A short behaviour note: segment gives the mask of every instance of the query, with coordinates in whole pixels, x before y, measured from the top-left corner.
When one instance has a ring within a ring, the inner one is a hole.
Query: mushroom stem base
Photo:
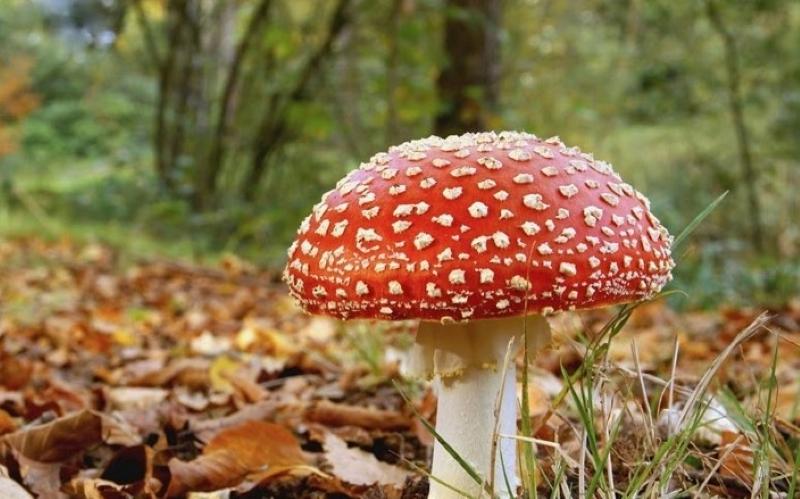
[[[417,349],[426,371],[433,374],[435,387],[438,395],[436,427],[437,432],[486,482],[493,485],[494,494],[503,497],[514,496],[519,482],[516,471],[516,441],[497,436],[501,434],[517,434],[517,407],[515,354],[522,341],[526,325],[529,333],[529,346],[540,345],[549,339],[549,326],[540,315],[505,319],[483,320],[460,324],[421,323],[417,338]],[[432,474],[435,478],[473,497],[482,496],[482,486],[475,482],[438,440],[434,446]],[[460,498],[464,496],[431,479],[429,498]],[[510,361],[504,367],[506,356]]]

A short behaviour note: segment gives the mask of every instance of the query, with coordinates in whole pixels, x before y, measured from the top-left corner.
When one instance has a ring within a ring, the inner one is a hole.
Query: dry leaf
[[[61,485],[61,463],[43,463],[29,459],[22,455],[12,452],[20,475],[25,485],[36,495],[40,497],[55,498],[60,498],[65,496],[60,492]]]
[[[14,421],[8,413],[2,409],[0,409],[0,435],[12,432],[16,429],[16,425]]]
[[[264,400],[269,396],[269,392],[259,385],[248,373],[241,369],[234,372],[225,372],[224,376],[236,392],[242,395],[247,402],[254,403]]]
[[[332,474],[346,482],[355,485],[370,485],[374,484],[391,485],[401,488],[409,472],[396,466],[378,460],[375,456],[357,448],[349,448],[346,442],[329,432],[324,439],[325,457],[332,469]]]
[[[315,342],[322,344],[330,341],[336,334],[339,327],[339,322],[325,316],[312,316],[305,327],[297,331],[296,335],[302,338],[307,338]]]
[[[231,374],[235,373],[241,366],[239,362],[226,355],[219,355],[212,363],[209,369],[209,376],[212,389],[216,391],[231,393],[234,389],[228,377]]]
[[[4,466],[0,465],[0,498],[7,499],[33,499],[32,495],[20,485],[9,477],[7,470]]]
[[[17,358],[13,356],[7,355],[0,349],[0,388],[5,388],[9,390],[15,390],[20,389],[29,383],[33,368],[31,363],[25,359]]]
[[[170,393],[166,390],[159,388],[133,387],[116,387],[108,390],[107,397],[112,408],[119,410],[147,410],[159,404],[165,400]]]
[[[747,437],[738,433],[727,431],[721,432],[721,439],[722,443],[719,449],[719,453],[721,462],[720,471],[721,475],[736,479],[748,486],[752,484],[754,480],[753,471],[753,451],[748,445]]]
[[[248,421],[217,433],[203,450],[203,454],[195,460],[187,462],[176,459],[170,460],[169,466],[172,477],[167,494],[170,497],[180,496],[188,491],[213,491],[238,484],[250,474],[269,469],[302,465],[306,464],[306,459],[295,436],[287,429],[277,424],[258,421]]]
[[[411,419],[405,415],[398,412],[367,407],[351,406],[325,401],[321,401],[309,407],[306,413],[306,419],[330,426],[344,426],[349,425],[372,429],[387,430],[409,428],[412,424]]]
[[[62,466],[77,463],[86,450],[101,443],[113,445],[136,445],[140,440],[130,428],[106,415],[92,411],[84,410],[55,420],[49,423],[26,428],[4,436],[0,441],[9,447],[25,484],[40,497],[62,497],[61,488]]]
[[[139,443],[139,439],[133,430],[123,423],[115,420],[109,416],[93,411],[85,410],[62,417],[46,424],[25,428],[4,436],[1,441],[5,442],[19,454],[31,460],[46,463],[60,462],[71,458],[92,446],[102,443],[114,445],[135,445]]]

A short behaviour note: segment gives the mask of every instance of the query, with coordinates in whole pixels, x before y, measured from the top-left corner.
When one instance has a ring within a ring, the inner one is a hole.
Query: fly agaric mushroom
[[[502,495],[506,478],[516,487],[516,445],[512,439],[497,439],[497,434],[516,434],[516,402],[514,358],[503,367],[513,340],[526,329],[536,343],[547,342],[550,327],[542,316],[558,311],[591,308],[644,299],[658,292],[671,277],[670,235],[651,212],[648,200],[614,172],[610,165],[554,138],[543,140],[524,132],[490,132],[410,141],[373,156],[327,192],[302,224],[288,252],[289,261],[284,276],[292,295],[307,312],[345,319],[421,319],[416,341],[425,369],[434,376],[438,397],[436,431]],[[437,441],[434,449],[432,476],[471,495],[480,495],[481,488]],[[451,497],[454,492],[432,481],[430,497]]]

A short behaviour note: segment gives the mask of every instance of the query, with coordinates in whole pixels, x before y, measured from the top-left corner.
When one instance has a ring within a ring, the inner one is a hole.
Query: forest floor
[[[276,273],[258,269],[235,257],[223,258],[217,266],[201,267],[161,260],[128,263],[107,246],[20,239],[0,242],[0,497],[323,497],[426,498],[428,458],[433,440],[419,418],[435,419],[435,398],[423,382],[401,380],[402,354],[414,324],[344,324],[303,315],[290,301]],[[554,345],[538,356],[529,373],[528,410],[537,456],[523,468],[525,482],[542,497],[641,496],[682,491],[691,496],[792,497],[797,489],[800,388],[800,300],[762,316],[759,308],[676,313],[659,301],[639,306],[610,342],[608,325],[616,310],[560,315],[553,319]]]

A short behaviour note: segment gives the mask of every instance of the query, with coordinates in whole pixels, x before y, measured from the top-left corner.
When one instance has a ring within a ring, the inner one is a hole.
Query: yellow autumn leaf
[[[228,356],[224,355],[218,357],[214,360],[209,368],[209,376],[212,389],[217,391],[230,393],[233,392],[233,387],[226,376],[233,373],[240,367],[240,363]]]

